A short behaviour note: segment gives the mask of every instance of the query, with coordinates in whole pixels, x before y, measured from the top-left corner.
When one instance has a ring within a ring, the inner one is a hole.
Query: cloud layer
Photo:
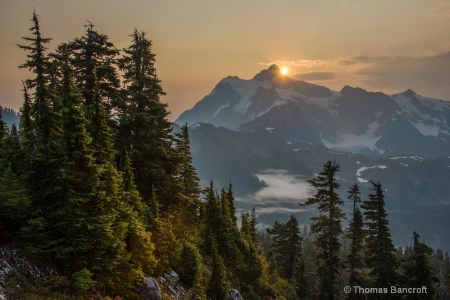
[[[311,195],[311,188],[304,177],[292,174],[285,170],[272,169],[268,169],[256,175],[258,179],[264,183],[265,187],[260,190],[253,195],[252,196],[253,200],[260,204],[264,204],[284,202],[292,202],[297,203],[302,202]]]

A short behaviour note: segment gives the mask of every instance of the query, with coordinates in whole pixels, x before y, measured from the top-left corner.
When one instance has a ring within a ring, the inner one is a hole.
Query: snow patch
[[[200,127],[201,127],[201,123],[197,123],[189,127],[192,129],[196,129]]]
[[[324,139],[321,140],[328,149],[335,148],[349,151],[355,153],[359,152],[362,149],[368,149],[377,151],[382,155],[385,151],[376,147],[376,143],[382,136],[375,137],[374,134],[381,124],[377,121],[373,121],[368,127],[367,131],[360,135],[352,135],[354,134],[342,135],[340,136],[335,143],[330,142]]]
[[[396,161],[401,159],[405,160],[407,159],[411,159],[417,161],[422,161],[426,158],[419,156],[398,156],[394,157],[391,157],[388,159]]]
[[[422,122],[424,121],[420,121],[412,124],[416,127],[416,128],[422,135],[429,136],[433,136],[435,137],[439,135],[440,131],[440,127],[436,126],[427,125]]]
[[[263,85],[263,83],[256,80],[246,80],[240,79],[236,77],[228,77],[226,82],[230,83],[235,91],[237,92],[241,99],[233,108],[235,112],[240,112],[243,116],[247,111],[249,107],[252,103],[254,99],[253,96],[255,95],[256,91],[259,87]]]
[[[230,104],[231,103],[227,103],[227,104],[220,106],[213,114],[213,118],[215,118],[223,109],[227,108]]]
[[[411,102],[413,101],[403,94],[396,94],[398,95],[393,95],[392,99],[401,107],[401,111],[396,112],[400,115],[410,118],[416,119],[416,121],[410,123],[423,135],[428,136],[432,136],[437,137],[441,133],[448,135],[448,131],[443,128],[448,127],[447,122],[442,116],[436,117],[436,114],[434,117],[427,113],[422,112]],[[424,97],[416,95],[417,100],[424,106],[432,109],[436,111],[444,111],[450,109],[450,103],[439,100]]]
[[[369,169],[373,169],[377,168],[382,169],[387,169],[387,166],[383,165],[375,165],[377,166],[368,167],[364,166],[360,168],[356,171],[356,176],[358,181],[364,183],[368,182],[368,180],[366,180],[361,177],[361,173]]]

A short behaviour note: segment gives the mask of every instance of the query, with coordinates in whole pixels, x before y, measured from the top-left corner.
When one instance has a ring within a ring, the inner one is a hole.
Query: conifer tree
[[[237,220],[235,202],[234,204],[235,199],[231,181],[230,181],[228,186],[227,193],[226,197],[228,201],[228,208],[230,216],[231,223],[236,227],[237,225]]]
[[[96,163],[100,165],[109,164],[114,164],[115,157],[114,156],[113,133],[110,124],[110,116],[105,107],[102,101],[101,91],[100,91],[95,71],[94,69],[94,77],[93,90],[89,91],[91,98],[89,102],[91,104],[86,104],[86,110],[90,116],[88,130],[89,133],[92,139],[90,146],[93,151],[96,158]]]
[[[190,242],[184,242],[183,249],[176,269],[180,277],[180,281],[185,284],[189,287],[191,287],[190,292],[188,299],[193,299],[206,300],[206,290],[207,284],[204,272],[204,267],[202,261],[202,257],[196,245]]]
[[[324,163],[324,168],[315,178],[308,180],[309,184],[316,189],[316,193],[306,201],[305,205],[316,205],[320,215],[316,217],[312,217],[311,232],[317,234],[317,239],[315,243],[318,251],[317,256],[319,266],[317,270],[320,280],[320,299],[335,299],[339,292],[337,285],[337,279],[341,262],[338,255],[340,244],[339,237],[342,233],[341,221],[344,217],[343,211],[340,207],[343,203],[337,192],[339,185],[336,179],[336,174],[339,170],[339,165],[330,161]]]
[[[11,132],[8,131],[8,126],[4,123],[1,110],[0,111],[0,175],[3,169],[4,170],[11,168],[11,170],[14,174],[19,175],[20,173],[20,163],[21,165],[20,156],[20,150],[19,137],[16,125],[12,123]]]
[[[230,262],[237,259],[236,254],[237,252],[235,248],[235,241],[230,230],[230,226],[226,222],[222,209],[222,203],[226,200],[219,197],[216,193],[212,180],[209,187],[206,191],[205,216],[204,217],[205,230],[204,234],[207,234],[205,241],[208,247],[212,245],[211,237],[214,239],[214,243],[218,246],[217,251],[227,262]],[[208,254],[212,254],[212,249],[207,247]]]
[[[32,251],[47,251],[49,246],[50,230],[47,213],[51,208],[58,190],[57,183],[61,177],[58,171],[60,167],[61,149],[59,145],[61,133],[61,117],[52,109],[51,100],[54,94],[49,87],[49,59],[45,52],[45,45],[50,39],[42,38],[37,14],[33,10],[33,27],[29,29],[34,37],[23,37],[25,41],[30,42],[30,45],[17,45],[22,49],[30,52],[25,63],[19,67],[27,68],[33,72],[34,78],[26,80],[24,84],[24,105],[21,110],[22,114],[21,123],[22,154],[21,172],[24,179],[24,183],[29,192],[31,202],[30,215],[26,225],[21,230],[21,234],[26,237]],[[33,89],[32,98],[28,93],[28,89]]]
[[[219,200],[215,192],[214,188],[214,184],[212,180],[210,182],[209,188],[205,189],[205,196],[204,211],[203,222],[205,227],[204,234],[205,249],[207,254],[212,254],[213,249],[209,248],[212,244],[211,238],[214,238],[214,242],[217,242],[215,236],[219,230],[219,229],[222,224],[220,207]]]
[[[132,44],[128,48],[123,50],[124,54],[122,58],[118,59],[120,69],[123,73],[124,90],[118,109],[119,132],[117,138],[117,146],[120,152],[128,149],[135,173],[136,185],[143,199],[148,202],[152,195],[152,187],[156,187],[156,192],[162,208],[166,208],[179,202],[179,187],[173,187],[173,176],[177,170],[174,158],[173,140],[171,123],[166,120],[168,113],[166,109],[167,105],[160,102],[160,97],[164,94],[154,66],[156,56],[151,52],[152,42],[145,37],[145,33],[136,31],[132,35]]]
[[[232,225],[232,221],[230,215],[230,207],[229,209],[230,202],[229,202],[227,193],[225,187],[223,187],[219,198],[219,203],[221,211],[221,214],[224,220],[224,222],[227,226],[231,227]]]
[[[388,288],[394,286],[398,283],[398,275],[396,269],[398,265],[395,254],[395,249],[392,242],[390,232],[388,227],[389,223],[387,219],[387,213],[385,209],[385,204],[383,191],[380,183],[372,182],[372,192],[361,206],[364,210],[366,233],[366,247],[365,264],[370,270],[370,282],[371,286],[379,288]]]
[[[364,240],[363,219],[361,211],[359,209],[358,205],[361,201],[359,187],[356,183],[351,186],[348,192],[348,199],[353,202],[353,213],[352,218],[349,223],[349,227],[348,231],[347,236],[351,241],[350,252],[347,259],[349,266],[350,277],[348,285],[351,287],[356,286],[364,286],[363,276],[362,272],[363,264],[363,259],[364,251],[363,253]],[[355,299],[359,296],[352,293],[349,295],[349,299]]]
[[[134,178],[129,157],[125,151],[124,162],[124,168],[122,173],[121,188],[120,190],[122,194],[120,205],[117,209],[119,213],[118,221],[116,226],[124,227],[124,239],[126,243],[127,255],[130,260],[126,262],[126,266],[121,266],[122,271],[117,278],[114,286],[122,286],[126,292],[135,288],[135,283],[140,281],[144,277],[153,274],[156,266],[157,260],[154,254],[154,245],[151,238],[151,233],[147,230],[146,217],[148,209],[142,201],[134,183]]]
[[[229,287],[226,277],[226,270],[223,259],[220,255],[217,250],[217,246],[213,238],[211,246],[212,252],[212,272],[207,291],[207,295],[209,299],[224,300],[228,291]]]
[[[185,125],[181,126],[181,131],[175,134],[176,140],[176,146],[178,158],[179,173],[181,178],[181,193],[184,200],[180,203],[184,208],[183,210],[188,214],[189,223],[192,224],[198,220],[199,209],[200,205],[200,198],[201,188],[199,182],[200,180],[192,163],[192,157],[191,153],[188,127],[186,123]]]
[[[250,217],[250,216],[249,212],[244,212],[244,210],[241,214],[241,233],[244,235],[250,236],[251,234]]]
[[[445,290],[446,288],[447,293],[449,293],[450,295],[450,258],[448,252],[446,252],[444,256],[445,265],[444,266],[444,279],[443,286]]]
[[[2,112],[2,110],[0,110],[0,147],[3,147],[2,143],[3,139],[7,137],[8,133],[8,128],[6,124],[3,119]]]
[[[272,228],[267,228],[267,232],[272,236],[272,243],[270,247],[270,254],[273,258],[278,270],[279,270],[281,276],[289,281],[295,278],[298,267],[297,267],[301,262],[301,238],[299,230],[298,222],[295,216],[291,215],[289,220],[285,223],[275,222]]]
[[[76,72],[75,79],[76,85],[82,92],[86,107],[86,115],[89,121],[93,112],[91,109],[96,107],[95,102],[99,101],[98,96],[106,110],[106,114],[110,113],[111,105],[115,104],[118,100],[118,90],[120,85],[120,81],[116,69],[116,56],[120,53],[109,39],[107,35],[98,33],[91,22],[87,22],[86,29],[86,33],[81,38],[77,38],[68,44],[68,49],[71,55],[70,63],[74,68]],[[88,132],[92,134],[94,130]]]
[[[25,221],[29,214],[30,202],[30,198],[25,187],[20,179],[11,169],[11,165],[1,161],[2,166],[0,172],[0,235],[3,235],[1,230],[4,230],[6,234],[13,236],[17,235],[18,231],[25,225]]]
[[[73,82],[73,73],[66,59],[63,72],[62,102],[63,130],[62,144],[63,152],[62,184],[61,195],[61,201],[53,207],[54,214],[50,214],[51,220],[55,227],[54,230],[64,237],[60,251],[65,253],[57,253],[68,265],[67,267],[73,271],[77,271],[86,266],[86,262],[79,262],[83,265],[77,265],[76,258],[80,259],[83,255],[87,256],[87,251],[92,251],[92,245],[87,245],[87,238],[80,236],[90,231],[85,227],[87,222],[91,223],[95,220],[88,221],[88,210],[94,209],[93,204],[95,196],[95,192],[99,186],[98,179],[98,169],[96,168],[92,150],[88,149],[91,139],[87,133],[87,123],[82,106],[81,94],[75,88]],[[81,227],[86,231],[82,233]],[[79,242],[84,240],[84,245]]]
[[[35,74],[35,79],[26,80],[26,84],[28,88],[34,88],[32,108],[32,112],[34,116],[37,140],[38,144],[42,143],[45,147],[51,139],[60,135],[59,122],[60,117],[51,109],[50,100],[52,96],[52,92],[49,87],[49,59],[44,52],[48,49],[44,45],[50,42],[51,38],[43,38],[41,35],[38,16],[34,10],[32,19],[33,27],[29,29],[34,37],[23,37],[24,40],[30,42],[30,45],[17,45],[22,49],[30,52],[28,59],[20,68],[27,68]]]
[[[117,214],[117,184],[115,176],[107,176],[113,181],[106,181],[102,183],[99,180],[99,170],[92,151],[89,147],[91,139],[87,132],[87,123],[82,105],[83,100],[80,92],[74,87],[73,78],[73,72],[66,59],[63,69],[62,101],[63,131],[61,148],[60,169],[58,170],[59,180],[54,186],[49,198],[52,202],[46,215],[49,230],[51,234],[48,248],[62,266],[65,273],[73,274],[81,270],[86,269],[105,282],[115,275],[118,267],[126,257],[125,253],[124,230],[116,226]]]
[[[134,210],[139,212],[142,214],[141,219],[147,221],[146,217],[148,209],[142,201],[138,191],[137,192],[136,186],[134,180],[134,176],[132,168],[130,159],[127,151],[125,151],[124,158],[124,164],[122,174],[122,186],[123,184],[122,190],[123,194],[122,199],[123,197],[124,202],[128,203]]]
[[[14,123],[10,134],[8,128],[2,117],[2,110],[0,110],[0,235],[6,236],[8,234],[15,235],[24,224],[23,223],[28,213],[30,202],[27,192],[20,178],[14,170],[14,166],[18,164],[17,157],[18,150],[17,137],[17,131]]]
[[[429,258],[433,251],[431,248],[421,241],[419,236],[414,230],[413,235],[413,254],[407,258],[404,267],[403,275],[404,281],[404,286],[409,288],[426,286],[427,290],[426,293],[420,295],[410,294],[405,294],[405,299],[417,299],[418,297],[421,299],[432,299],[434,298],[436,282],[438,281],[429,262]]]
[[[21,138],[20,139],[22,144],[22,148],[29,152],[32,150],[36,149],[35,133],[34,130],[35,128],[31,110],[32,110],[31,105],[32,105],[30,97],[28,93],[28,90],[25,83],[23,81],[23,87],[24,99],[22,107],[20,109],[20,114],[21,116],[19,125]]]
[[[256,209],[257,208],[253,207],[250,213],[249,223],[250,235],[251,239],[254,244],[257,244],[258,240],[258,226],[259,222],[257,217],[256,214]]]
[[[254,206],[250,212],[243,212],[241,216],[241,232],[245,238],[246,238],[253,243],[257,243],[258,235],[258,219],[257,219],[255,207]]]

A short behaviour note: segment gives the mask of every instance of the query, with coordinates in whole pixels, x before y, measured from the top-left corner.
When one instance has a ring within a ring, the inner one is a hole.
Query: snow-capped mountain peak
[[[379,92],[369,92],[363,89],[346,86],[338,93],[324,87],[293,79],[281,73],[279,66],[273,65],[248,80],[232,76],[226,77],[218,83],[212,92],[195,105],[192,109],[185,112],[175,121],[180,124],[204,122],[230,129],[250,132],[270,132],[288,140],[297,140],[320,145],[335,149],[375,155],[421,154],[441,155],[450,151],[450,102],[420,96],[411,89],[399,94],[389,95]]]

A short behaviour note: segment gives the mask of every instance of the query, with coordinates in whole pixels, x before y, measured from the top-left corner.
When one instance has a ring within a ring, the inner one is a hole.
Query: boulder
[[[243,297],[242,299],[241,295],[238,290],[234,289],[231,289],[227,294],[227,298],[225,299],[230,300],[243,300]]]
[[[151,277],[148,277],[144,278],[144,283],[140,290],[140,293],[143,298],[147,300],[162,300],[161,294],[161,290],[157,280]]]

